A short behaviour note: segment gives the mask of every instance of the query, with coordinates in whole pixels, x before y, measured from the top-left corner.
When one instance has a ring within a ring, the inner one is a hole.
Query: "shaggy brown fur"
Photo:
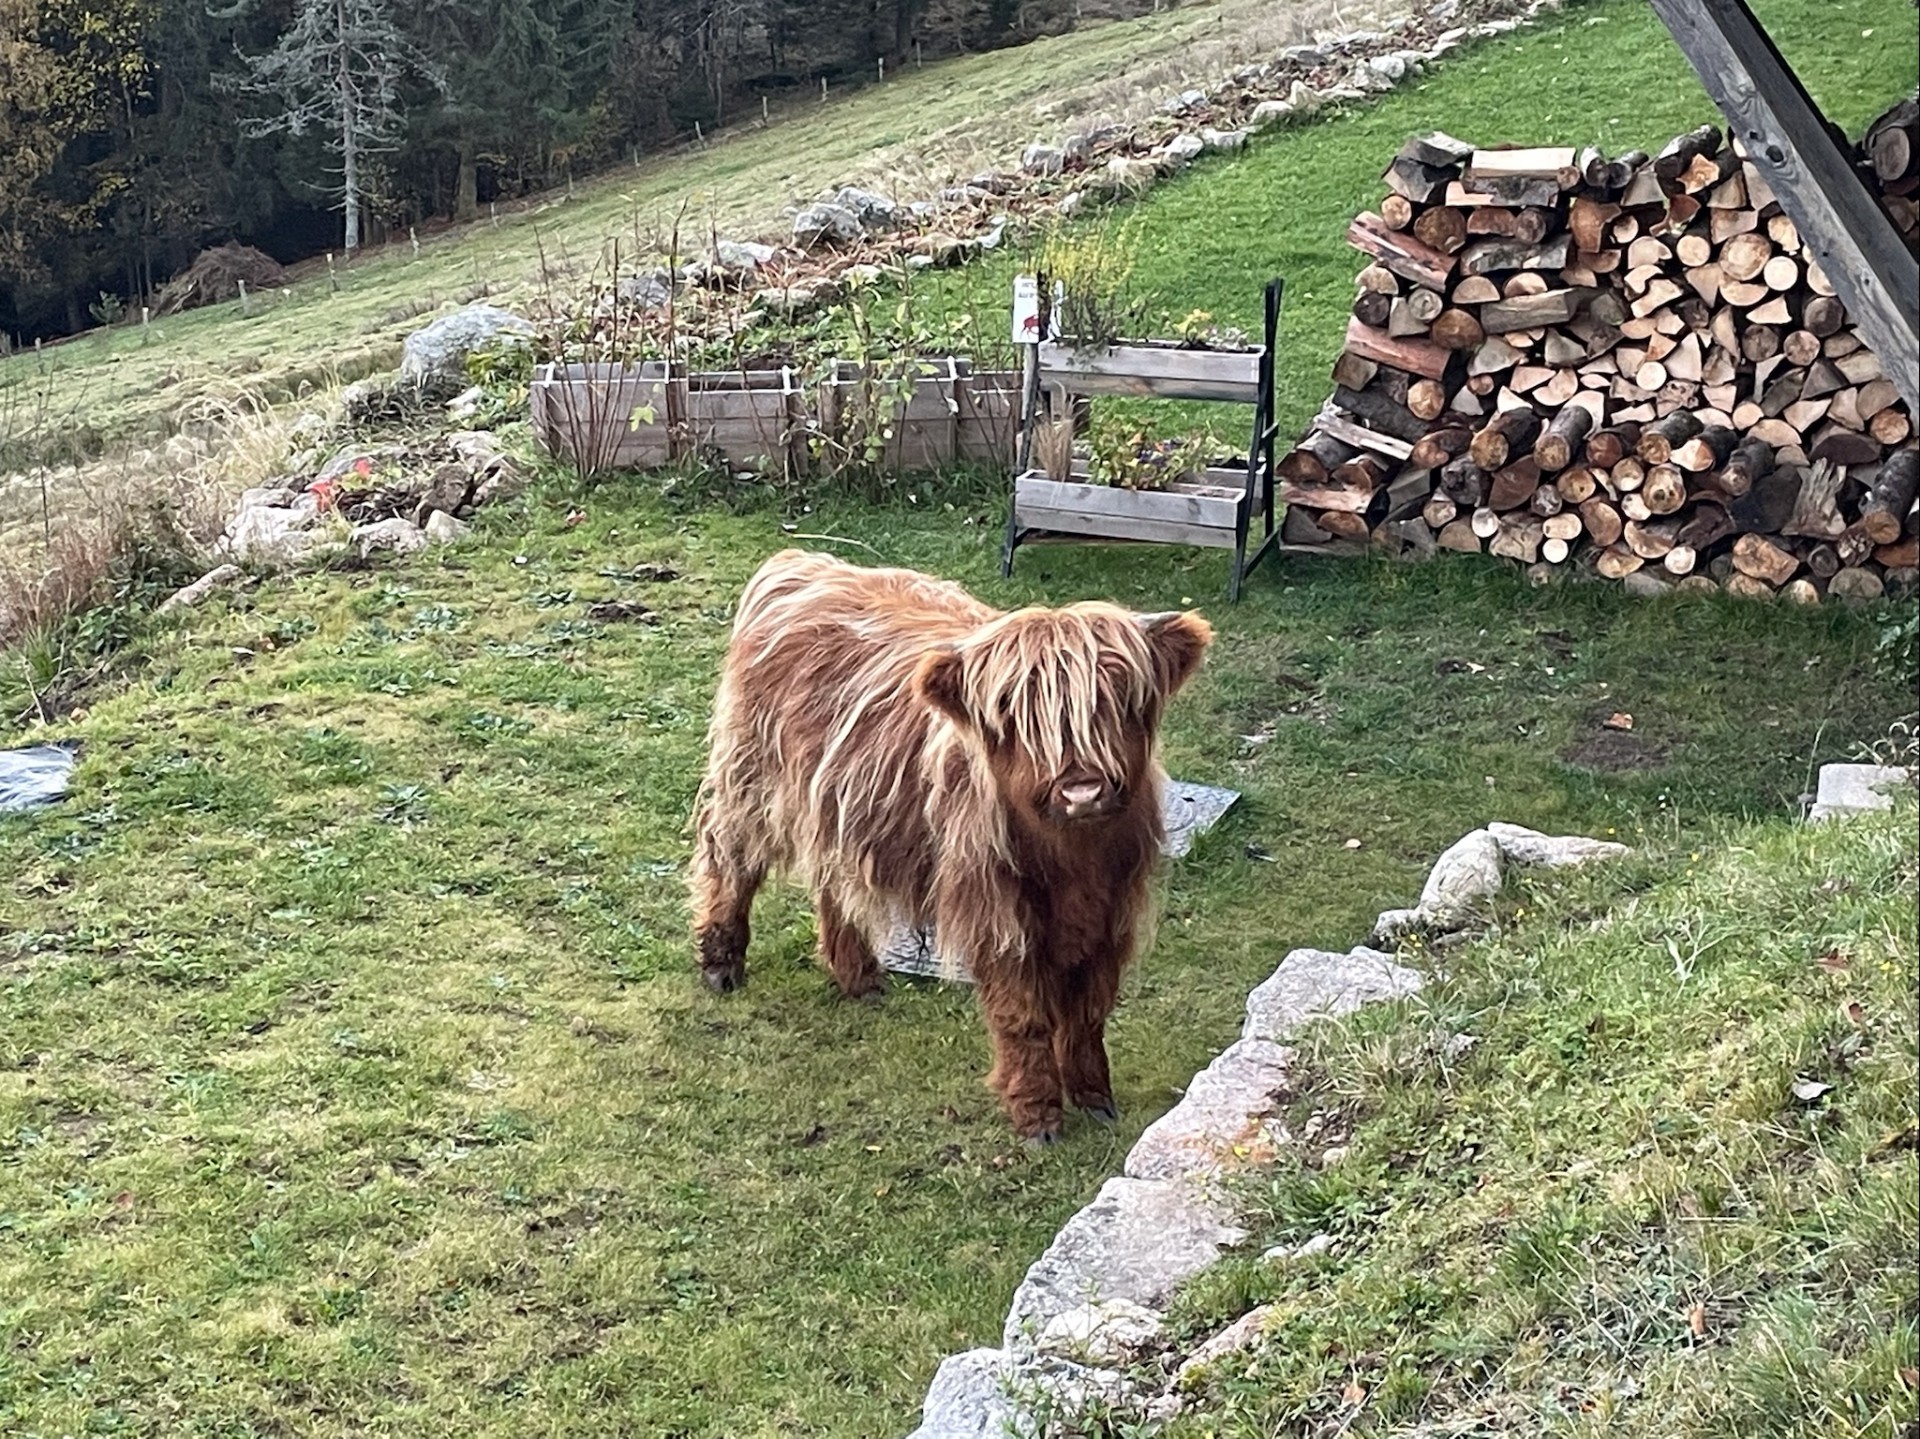
[[[1212,633],[1197,614],[1142,616],[1100,602],[1001,614],[949,583],[901,569],[862,569],[822,556],[786,550],[763,564],[743,593],[716,701],[692,877],[698,961],[709,985],[723,992],[744,984],[751,900],[769,871],[794,872],[816,895],[821,959],[847,996],[874,995],[885,983],[872,944],[899,923],[933,922],[945,964],[965,963],[975,980],[996,1055],[991,1078],[1020,1133],[1046,1143],[1057,1136],[1065,1099],[1105,1119],[1115,1116],[1103,1033],[1122,971],[1141,941],[1150,875],[1163,837],[1157,731],[1165,703],[1196,670]]]

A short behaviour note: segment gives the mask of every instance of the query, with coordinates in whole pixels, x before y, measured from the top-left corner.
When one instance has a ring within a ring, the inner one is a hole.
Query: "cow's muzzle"
[[[1089,773],[1080,773],[1061,778],[1051,788],[1048,806],[1053,818],[1060,822],[1073,823],[1104,818],[1116,813],[1125,806],[1125,791],[1103,776]]]

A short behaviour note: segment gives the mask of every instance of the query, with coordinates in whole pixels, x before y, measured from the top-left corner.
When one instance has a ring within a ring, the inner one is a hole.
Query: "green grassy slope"
[[[1324,1166],[1299,1156],[1249,1189],[1260,1243],[1332,1235],[1330,1255],[1287,1265],[1235,1260],[1194,1285],[1180,1319],[1198,1331],[1257,1302],[1272,1304],[1266,1345],[1220,1365],[1170,1439],[1238,1439],[1298,1433],[1497,1435],[1724,1436],[1762,1439],[1897,1439],[1920,1419],[1920,1291],[1914,1264],[1920,1193],[1916,1156],[1916,812],[1910,795],[1896,815],[1809,829],[1778,821],[1720,832],[1700,851],[1649,856],[1610,873],[1529,882],[1504,899],[1493,938],[1447,955],[1447,976],[1413,1004],[1377,1008],[1318,1034],[1305,1046],[1308,1079],[1290,1099],[1295,1133],[1317,1112],[1346,1156]]]
[[[786,232],[788,210],[828,187],[853,181],[916,200],[978,169],[1009,166],[1027,140],[1056,132],[1068,116],[1133,106],[1129,76],[1157,77],[1191,54],[1217,64],[1238,51],[1220,33],[1229,28],[1286,42],[1305,24],[1326,22],[1328,7],[1313,1],[1217,0],[898,74],[887,83],[776,109],[772,126],[746,125],[718,132],[706,146],[661,154],[508,213],[423,240],[417,257],[404,239],[341,267],[331,283],[323,266],[310,264],[288,295],[259,297],[245,316],[234,302],[160,321],[144,336],[137,326],[92,333],[45,352],[0,360],[0,468],[14,464],[5,441],[31,423],[36,447],[84,452],[102,439],[172,430],[199,400],[257,393],[275,401],[390,366],[423,310],[484,294],[511,307],[542,292],[548,273],[562,292],[619,246],[626,270],[664,243],[678,223],[685,253],[704,253],[708,237]]]

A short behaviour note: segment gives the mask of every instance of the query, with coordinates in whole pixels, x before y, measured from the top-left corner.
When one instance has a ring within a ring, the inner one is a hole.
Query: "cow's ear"
[[[958,648],[949,645],[938,647],[928,652],[921,661],[915,677],[915,689],[923,700],[958,724],[970,727],[973,722],[965,704],[964,679],[964,663]]]
[[[1163,697],[1170,697],[1183,687],[1197,669],[1214,636],[1210,626],[1197,612],[1170,612],[1139,616],[1154,663],[1157,689]]]

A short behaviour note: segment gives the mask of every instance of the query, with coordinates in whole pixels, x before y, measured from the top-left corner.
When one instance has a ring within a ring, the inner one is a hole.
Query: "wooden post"
[[[338,293],[338,283],[333,252],[329,251],[326,258],[330,292]]]
[[[412,225],[409,226],[409,239],[413,258],[417,258],[420,250],[420,244],[418,240],[416,228]]]
[[[244,280],[237,280],[240,313],[245,316],[250,313],[249,299],[246,285]]]
[[[1920,262],[1906,249],[1893,222],[1870,195],[1816,105],[1759,24],[1745,0],[1652,0],[1653,6],[1726,116],[1752,163],[1766,181],[1868,343],[1894,368],[1890,374],[1910,407],[1920,410],[1920,377],[1906,360],[1920,350]]]
[[[761,97],[762,118],[763,126],[770,123],[769,102],[767,97],[764,93]]]

